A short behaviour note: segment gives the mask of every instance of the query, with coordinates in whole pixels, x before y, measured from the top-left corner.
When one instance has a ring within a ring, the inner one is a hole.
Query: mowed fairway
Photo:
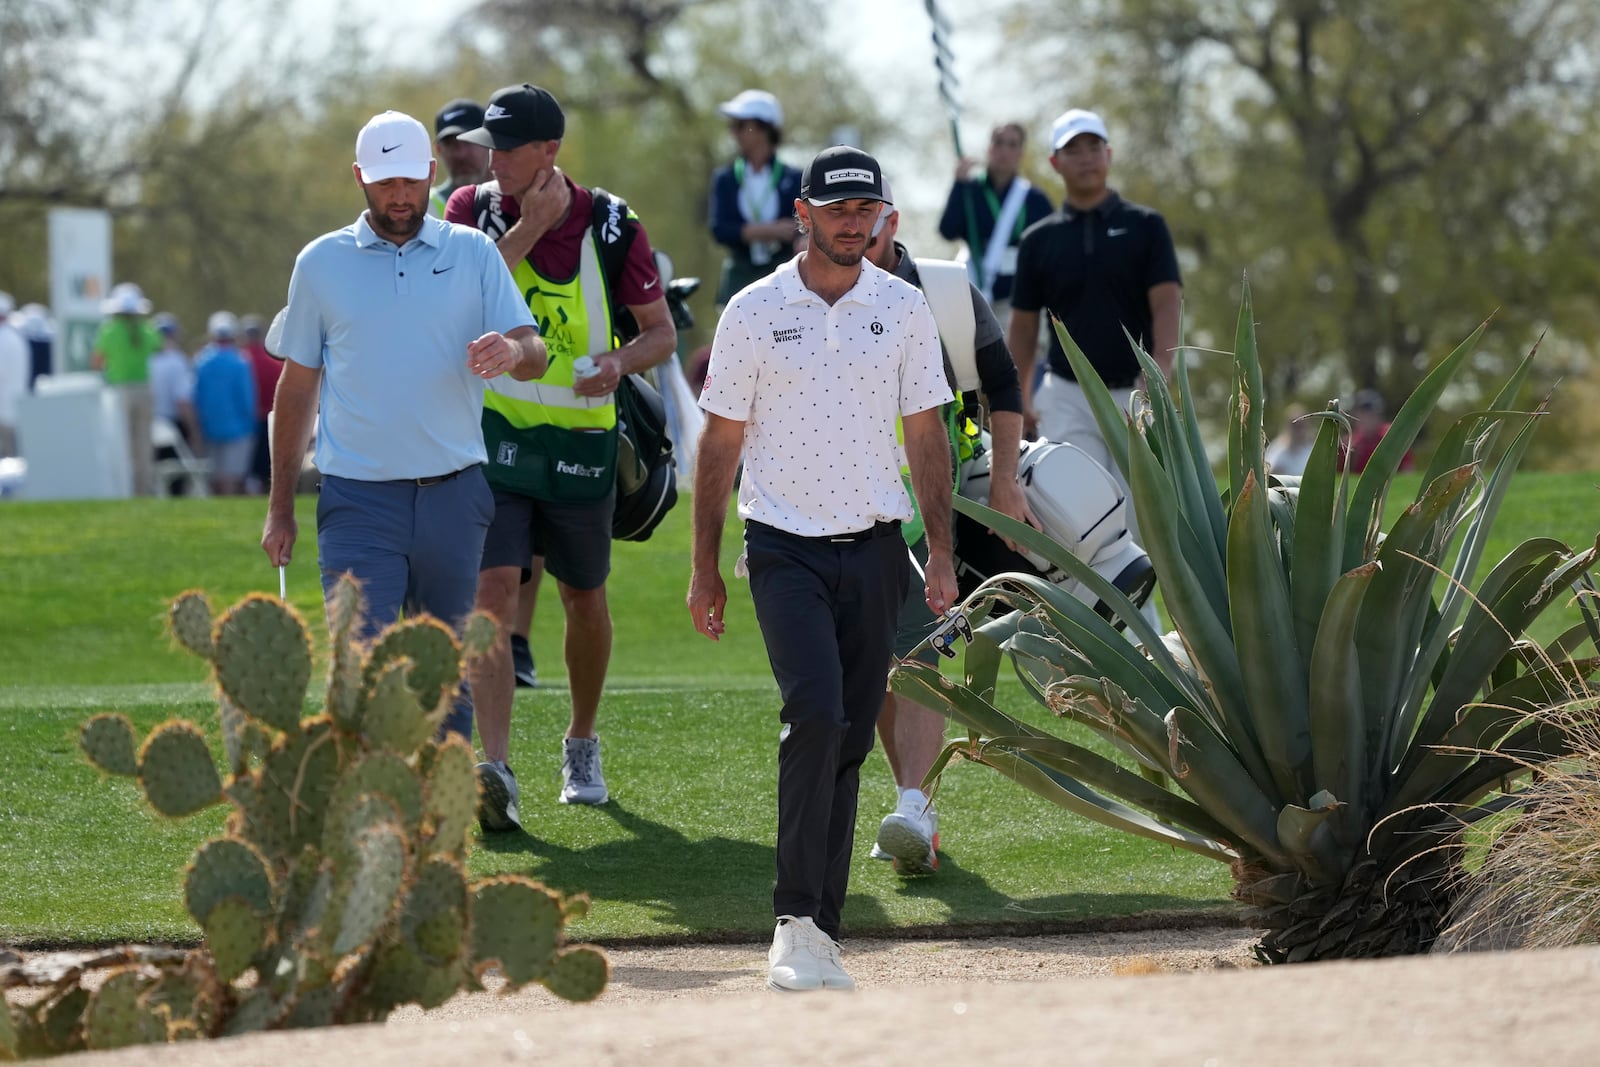
[[[0,942],[194,939],[198,933],[181,908],[182,869],[198,842],[220,830],[223,808],[174,824],[150,814],[130,781],[103,779],[76,751],[76,726],[98,710],[126,711],[143,730],[173,715],[193,718],[215,733],[205,665],[174,647],[162,628],[165,602],[184,588],[204,588],[220,609],[250,590],[277,591],[277,576],[257,547],[264,505],[262,500],[113,502],[0,506],[0,919]],[[567,717],[559,598],[547,587],[533,633],[542,686],[518,694],[511,755],[522,785],[525,832],[475,841],[470,866],[475,874],[525,872],[563,891],[590,893],[595,906],[573,933],[586,938],[753,938],[770,929],[777,700],[745,586],[730,577],[738,530],[731,518],[724,568],[730,587],[727,636],[715,645],[693,633],[682,603],[688,572],[688,499],[684,499],[649,543],[617,544],[610,593],[617,638],[599,727],[613,802],[595,810],[555,804],[561,733]],[[946,776],[941,794],[942,869],[935,878],[904,882],[866,854],[894,795],[886,764],[876,752],[865,766],[847,930],[1057,928],[1137,913],[1227,912],[1228,875],[1221,865],[1072,818],[984,768],[958,766]],[[1547,534],[1584,547],[1593,541],[1599,509],[1591,476],[1521,475],[1502,514],[1490,561],[1523,537]],[[312,500],[301,506],[302,545],[289,571],[289,596],[322,639]],[[1008,709],[1044,719],[1013,681],[1000,694]],[[1549,618],[1535,632],[1553,637],[1561,623]]]

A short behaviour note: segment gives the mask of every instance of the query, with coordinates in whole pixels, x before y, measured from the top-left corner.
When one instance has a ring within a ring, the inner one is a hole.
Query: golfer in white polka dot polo
[[[698,452],[694,492],[694,556],[687,606],[696,629],[715,641],[722,634],[726,591],[718,565],[727,500],[743,453],[739,506],[752,599],[782,698],[774,913],[778,920],[769,961],[769,986],[784,991],[854,988],[840,963],[838,940],[855,827],[859,768],[871,748],[899,611],[912,571],[899,524],[913,515],[901,477],[895,418],[903,420],[906,457],[930,542],[925,594],[930,611],[940,614],[956,601],[951,542],[951,458],[939,407],[950,399],[934,317],[919,289],[862,259],[885,197],[878,162],[858,149],[838,146],[820,153],[806,169],[795,211],[809,242],[801,254],[734,296],[719,322],[700,405],[708,415]]]

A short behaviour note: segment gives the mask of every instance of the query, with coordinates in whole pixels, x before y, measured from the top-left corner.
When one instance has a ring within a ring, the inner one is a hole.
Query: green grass
[[[0,510],[0,918],[0,942],[193,939],[197,932],[180,908],[181,870],[196,845],[221,827],[222,810],[170,824],[147,812],[130,782],[101,779],[75,749],[76,725],[97,710],[124,710],[144,729],[174,714],[214,725],[203,663],[174,648],[162,629],[163,607],[174,593],[197,586],[222,605],[253,589],[276,591],[277,577],[257,548],[263,506],[259,500],[9,504]],[[473,848],[472,873],[520,872],[595,898],[593,910],[574,932],[594,939],[758,937],[769,927],[775,809],[776,695],[744,585],[730,580],[729,633],[715,646],[693,632],[682,604],[688,569],[687,500],[645,545],[617,545],[610,589],[617,640],[600,724],[613,803],[595,810],[555,804],[559,737],[567,719],[559,610],[551,590],[533,632],[543,686],[518,695],[511,752],[523,786],[526,834],[498,836]],[[886,766],[875,754],[864,769],[857,852],[845,922],[853,933],[921,928],[1059,928],[1136,913],[1226,908],[1228,877],[1223,866],[1072,818],[984,768],[959,767],[946,777],[942,794],[943,868],[935,878],[904,882],[867,856],[868,842],[894,797]],[[1583,546],[1594,538],[1595,488],[1591,476],[1528,474],[1520,476],[1502,513],[1490,561],[1527,536],[1549,535]],[[309,499],[300,515],[304,541],[289,573],[290,598],[321,634]],[[1014,684],[1001,690],[1007,708],[1042,719]],[[1552,619],[1535,632],[1551,636],[1560,625]],[[731,523],[726,573],[736,547]]]

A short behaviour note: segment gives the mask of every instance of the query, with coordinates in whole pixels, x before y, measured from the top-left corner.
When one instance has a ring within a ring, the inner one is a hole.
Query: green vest
[[[574,390],[574,362],[578,357],[599,355],[614,349],[614,327],[611,304],[592,233],[585,233],[577,275],[563,281],[544,277],[524,258],[513,270],[513,278],[533,315],[549,352],[549,365],[543,376],[524,383],[503,375],[487,382],[483,419],[488,461],[485,471],[491,486],[541,499],[562,502],[601,500],[615,483],[617,409],[611,398],[580,397]]]

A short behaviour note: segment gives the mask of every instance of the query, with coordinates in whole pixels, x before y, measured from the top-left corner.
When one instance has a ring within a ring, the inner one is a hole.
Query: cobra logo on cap
[[[876,177],[870,170],[856,169],[841,169],[824,172],[824,183],[829,185],[844,182],[865,182],[871,184],[876,184]]]

